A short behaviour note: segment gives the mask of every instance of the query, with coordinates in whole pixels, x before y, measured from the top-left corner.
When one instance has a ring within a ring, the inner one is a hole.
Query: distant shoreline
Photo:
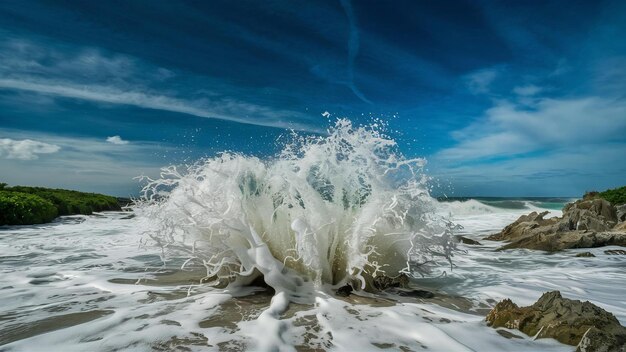
[[[90,215],[95,212],[106,211],[119,211],[133,202],[130,198],[116,197],[95,193],[89,193],[63,189],[54,189],[50,188],[18,186],[8,187],[5,183],[0,183],[0,225],[30,225],[48,223],[60,216],[69,215]]]

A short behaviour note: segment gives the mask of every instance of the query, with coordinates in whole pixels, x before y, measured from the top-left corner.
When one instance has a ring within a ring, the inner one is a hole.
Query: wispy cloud
[[[493,68],[487,68],[489,69],[484,69],[473,72],[465,76],[465,81],[469,90],[475,94],[481,94],[488,93],[491,85],[497,77],[498,73],[498,70]]]
[[[106,138],[106,141],[112,144],[119,145],[124,145],[129,144],[129,141],[125,140],[124,140],[118,135],[114,135],[116,136],[111,136]]]
[[[0,43],[0,89],[34,92],[40,94],[110,104],[118,104],[185,114],[205,118],[217,119],[247,124],[315,132],[323,132],[321,128],[305,123],[310,117],[300,112],[284,110],[240,100],[227,94],[237,89],[220,86],[219,91],[206,94],[201,91],[196,91],[193,98],[181,98],[177,92],[162,88],[156,89],[153,84],[176,78],[176,72],[148,64],[134,58],[118,54],[105,54],[101,51],[93,48],[82,48],[67,52],[40,45],[31,41],[11,39]]]
[[[347,74],[348,78],[346,84],[359,99],[369,104],[372,104],[357,87],[354,80],[354,69],[355,61],[359,51],[360,42],[359,33],[357,22],[350,0],[340,0],[341,4],[347,16],[350,30],[348,44],[348,59]]]
[[[522,96],[533,96],[541,92],[543,90],[539,87],[534,85],[526,85],[524,86],[519,86],[514,88],[513,90],[515,94]]]
[[[34,160],[39,158],[38,154],[49,154],[58,152],[61,148],[57,145],[29,139],[18,140],[7,138],[2,138],[0,141],[0,156],[8,159],[27,160]]]

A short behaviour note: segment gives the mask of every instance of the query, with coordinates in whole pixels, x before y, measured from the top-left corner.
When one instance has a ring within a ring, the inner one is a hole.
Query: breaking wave
[[[136,212],[145,222],[147,235],[161,247],[164,259],[185,258],[184,267],[192,262],[206,267],[205,281],[215,284],[245,285],[261,277],[274,289],[297,297],[304,287],[351,284],[362,289],[372,289],[372,279],[380,274],[393,277],[403,274],[415,277],[440,274],[449,266],[455,247],[452,237],[453,225],[435,211],[439,203],[429,195],[428,178],[423,172],[425,159],[407,159],[398,151],[395,141],[385,135],[379,125],[355,126],[348,120],[340,118],[325,136],[301,136],[294,134],[276,157],[266,160],[234,153],[223,153],[213,158],[201,160],[182,171],[176,165],[164,168],[159,179],[147,179],[142,198],[137,202]]]

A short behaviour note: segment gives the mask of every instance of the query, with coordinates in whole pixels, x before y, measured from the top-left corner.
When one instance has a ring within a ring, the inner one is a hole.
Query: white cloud
[[[165,159],[155,158],[155,153],[162,155],[177,153],[178,147],[164,143],[155,143],[139,141],[123,145],[114,145],[102,139],[57,136],[52,134],[0,129],[0,134],[9,137],[8,141],[19,142],[25,140],[37,141],[45,139],[49,151],[56,149],[55,153],[46,155],[35,162],[26,163],[14,157],[5,159],[0,162],[0,181],[15,185],[35,185],[73,189],[120,195],[137,194],[141,185],[133,178],[141,175],[158,176],[160,167],[167,163]],[[6,156],[6,139],[0,139],[0,157]],[[23,152],[16,155],[27,156]]]
[[[118,145],[124,145],[129,143],[129,141],[125,140],[124,140],[118,135],[114,135],[116,136],[111,136],[107,138],[106,139],[107,142]]]
[[[531,102],[497,101],[493,107],[485,111],[483,116],[464,128],[453,132],[452,137],[456,140],[456,144],[440,151],[429,158],[432,175],[438,179],[455,185],[457,195],[527,196],[532,195],[578,195],[586,190],[605,189],[617,186],[616,180],[622,180],[626,170],[624,159],[626,152],[626,100],[593,96],[564,99],[534,97]]]
[[[457,145],[441,151],[437,154],[438,158],[453,160],[476,160],[493,157],[508,157],[536,151],[616,141],[623,141],[626,130],[626,101],[595,97],[586,97],[574,99],[540,99],[531,106],[521,105],[506,101],[501,101],[486,111],[484,116],[464,129],[453,132],[452,136],[458,141]]]
[[[49,154],[58,152],[61,148],[59,146],[29,139],[17,140],[6,138],[2,138],[0,141],[0,157],[4,157],[8,159],[29,160],[38,159],[38,154]]]

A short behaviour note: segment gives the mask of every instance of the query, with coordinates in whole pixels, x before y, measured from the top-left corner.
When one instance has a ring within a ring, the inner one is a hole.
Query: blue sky
[[[605,189],[626,184],[626,31],[626,1],[358,1],[328,1],[0,1],[0,180],[11,184],[42,185],[126,195],[138,193],[137,175],[157,175],[159,167],[174,163],[184,163],[228,149],[258,156],[271,156],[280,148],[277,138],[292,129],[308,133],[323,133],[331,122],[321,115],[328,110],[332,118],[347,117],[358,123],[369,123],[373,117],[384,118],[405,155],[427,157],[429,174],[435,178],[438,192],[459,196],[575,196],[592,189]]]

